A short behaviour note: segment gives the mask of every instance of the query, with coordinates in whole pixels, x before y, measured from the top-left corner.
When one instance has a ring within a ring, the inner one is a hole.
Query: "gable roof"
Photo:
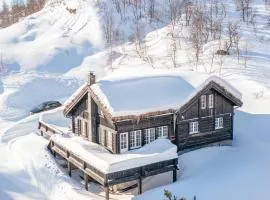
[[[83,85],[76,90],[74,94],[67,99],[63,105],[64,109],[63,111],[65,116],[67,116],[74,107],[85,95],[89,91],[88,88],[89,90],[89,85],[86,83],[83,84]]]
[[[107,79],[99,80],[97,83],[90,86],[83,86],[64,104],[66,113],[70,111],[75,104],[82,98],[85,91],[90,91],[91,96],[105,114],[115,121],[126,119],[131,119],[156,115],[171,114],[183,107],[206,87],[211,87],[213,88],[222,94],[237,106],[242,106],[242,100],[241,102],[242,94],[226,81],[216,76],[213,76],[208,79],[196,89],[180,76],[172,75],[157,75],[155,76],[151,76],[123,79]]]

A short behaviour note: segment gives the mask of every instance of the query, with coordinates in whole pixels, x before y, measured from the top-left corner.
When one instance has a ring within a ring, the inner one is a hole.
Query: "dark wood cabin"
[[[88,82],[70,103],[65,106],[64,112],[65,116],[72,118],[72,131],[77,134],[103,146],[113,153],[119,154],[134,149],[139,148],[148,143],[160,137],[167,137],[178,146],[178,150],[181,151],[199,148],[206,145],[233,139],[233,129],[234,109],[242,105],[242,102],[223,87],[212,80],[206,85],[191,99],[177,110],[174,109],[149,113],[141,116],[134,116],[112,117],[110,113],[105,109],[103,103],[91,89],[90,85],[95,84],[95,77],[94,73],[89,73]]]
[[[195,96],[183,106],[178,110],[176,119],[176,140],[179,151],[194,149],[207,145],[233,139],[233,131],[234,111],[235,107],[238,107],[242,105],[241,101],[229,93],[222,87],[213,81],[212,81],[207,85]]]

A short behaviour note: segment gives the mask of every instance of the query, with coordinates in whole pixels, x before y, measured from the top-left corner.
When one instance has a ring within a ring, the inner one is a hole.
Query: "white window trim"
[[[189,134],[194,134],[199,133],[199,122],[197,121],[193,122],[190,122],[189,125]],[[195,128],[196,127],[198,128]]]
[[[216,118],[215,119],[215,130],[222,129],[224,126],[224,122],[223,117],[218,117]]]
[[[128,132],[123,132],[125,133],[120,133],[119,138],[120,153],[122,153],[128,151],[129,146],[128,145]],[[125,142],[126,144],[126,148],[123,148],[122,150],[121,145],[122,142]],[[122,141],[121,139],[121,135],[125,135],[124,134],[126,135],[126,140]]]
[[[167,138],[168,136],[168,126],[161,126],[157,128],[158,138]],[[166,130],[166,136],[164,133],[165,131],[163,130]]]
[[[208,102],[209,107],[208,105],[209,108],[214,108],[214,96],[215,95],[211,94],[207,97],[209,97]]]
[[[201,109],[206,109],[206,95],[202,95],[201,98],[201,103],[200,101],[201,107]]]
[[[149,128],[145,130],[145,144],[148,144],[154,141],[155,139],[155,128]],[[154,135],[154,139],[153,138]],[[151,140],[152,138],[153,140]]]
[[[112,132],[108,131],[106,131],[106,144],[108,148],[112,149]]]
[[[141,130],[136,130],[138,131],[131,131],[130,134],[130,149],[133,149],[141,147]],[[134,145],[133,147],[132,140],[132,136],[134,141]],[[137,141],[139,137],[139,141],[140,141],[138,145]]]

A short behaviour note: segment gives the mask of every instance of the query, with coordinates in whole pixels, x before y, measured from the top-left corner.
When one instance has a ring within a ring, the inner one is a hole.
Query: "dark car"
[[[30,114],[33,114],[49,110],[52,110],[53,109],[61,106],[61,103],[57,101],[46,101],[48,102],[44,102],[31,110],[30,109]]]

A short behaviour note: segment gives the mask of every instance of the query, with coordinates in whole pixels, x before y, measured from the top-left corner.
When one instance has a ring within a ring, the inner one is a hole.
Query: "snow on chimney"
[[[88,85],[91,85],[95,84],[96,80],[96,76],[94,72],[92,71],[90,71],[88,75]]]

